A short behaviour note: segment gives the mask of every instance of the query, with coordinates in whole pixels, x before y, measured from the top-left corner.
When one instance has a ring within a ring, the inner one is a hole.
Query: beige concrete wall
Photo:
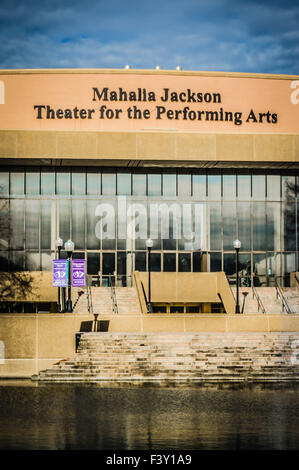
[[[79,331],[82,321],[90,321],[94,318],[88,315],[64,314],[55,314],[51,315],[43,314],[34,315],[28,314],[1,314],[0,319],[0,351],[4,350],[4,355],[0,357],[0,377],[28,377],[64,358],[69,358],[73,356],[75,351],[75,333]],[[130,315],[102,315],[101,320],[109,320],[109,332],[118,332],[204,332],[299,332],[299,315],[262,315],[258,314],[242,315],[225,315],[221,314],[199,315],[160,315],[154,314],[150,316]]]
[[[299,162],[299,136],[294,134],[285,135],[225,134],[208,134],[159,131],[135,132],[97,132],[71,131],[67,132],[57,131],[30,131],[0,130],[0,158],[21,159],[51,159],[55,160],[64,159],[101,161],[106,164],[111,160],[119,161],[128,160],[140,160],[146,162],[154,161],[193,162],[195,166],[197,161],[268,162]]]
[[[29,285],[29,289],[24,293],[19,291],[17,286],[13,293],[13,296],[7,296],[0,301],[38,302],[57,302],[58,296],[58,288],[53,286],[53,275],[52,271],[23,271],[15,273],[19,279],[24,278]],[[77,299],[77,292],[83,289],[79,288],[72,287],[71,294],[73,302]],[[10,278],[10,273],[5,273],[5,282],[13,286],[13,278]],[[2,282],[1,275],[0,276],[0,282]]]
[[[227,313],[234,313],[235,307],[234,299],[224,272],[210,273],[167,273],[153,272],[151,275],[151,302],[156,303],[220,303],[219,293]],[[141,283],[142,281],[147,297],[148,295],[148,272],[136,272],[135,274],[139,298],[142,301],[141,308],[144,314],[146,310]]]
[[[13,297],[6,297],[0,300],[13,301],[36,302],[42,301],[47,302],[56,302],[58,295],[57,287],[53,287],[52,283],[53,283],[52,279],[53,277],[52,272],[42,271],[25,271],[21,272],[15,273],[19,279],[23,279],[27,282],[29,287],[26,291],[24,296],[16,287],[13,293]],[[5,283],[9,283],[13,288],[13,277],[10,281],[10,274],[6,272],[5,279]]]

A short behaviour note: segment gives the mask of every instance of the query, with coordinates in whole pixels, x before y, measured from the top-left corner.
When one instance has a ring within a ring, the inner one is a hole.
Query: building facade
[[[151,269],[157,272],[183,272],[224,271],[229,276],[236,275],[233,242],[237,238],[241,241],[240,262],[242,285],[272,285],[276,277],[284,285],[289,285],[290,274],[299,269],[299,77],[172,71],[96,70],[20,70],[0,72],[1,95],[0,114],[0,204],[1,212],[0,257],[1,271],[46,271],[52,269],[52,261],[57,256],[55,242],[58,235],[65,241],[72,239],[75,244],[74,257],[87,259],[87,273],[98,277],[98,282],[104,286],[108,275],[113,275],[121,285],[130,285],[133,270],[147,271],[146,238],[153,238]]]

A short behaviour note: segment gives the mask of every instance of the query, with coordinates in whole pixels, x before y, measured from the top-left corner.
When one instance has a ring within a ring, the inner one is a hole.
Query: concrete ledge
[[[28,377],[63,358],[72,357],[75,351],[75,333],[80,331],[81,321],[92,321],[93,317],[89,315],[63,314],[0,314],[0,340],[4,350],[4,357],[0,357],[0,377]],[[168,315],[162,314],[142,315],[106,315],[100,316],[100,320],[109,320],[109,333],[150,333],[154,334],[160,332],[178,333],[182,332],[186,334],[198,332],[211,334],[216,333],[224,333],[228,335],[234,333],[251,333],[255,332],[268,333],[294,333],[299,332],[299,315],[276,314],[268,315],[255,314],[241,315],[206,314],[192,315]]]
[[[296,164],[298,160],[298,144],[299,138],[297,134],[246,134],[220,133],[202,134],[198,132],[187,133],[182,131],[177,132],[160,130],[160,132],[130,131],[91,131],[21,130],[6,130],[0,129],[0,157],[4,159],[46,159],[67,159],[80,160],[81,166],[88,160],[92,162],[100,161],[108,163],[113,159],[120,162],[133,160],[150,161],[190,161],[194,164],[198,161],[241,162],[267,162],[269,166],[274,162],[280,162]]]

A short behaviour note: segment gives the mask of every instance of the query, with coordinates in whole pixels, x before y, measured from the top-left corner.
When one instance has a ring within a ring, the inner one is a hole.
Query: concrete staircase
[[[254,382],[299,381],[299,333],[293,333],[142,333],[138,334],[122,333],[82,333],[77,353],[72,359],[63,360],[35,376],[31,379],[46,382],[86,382],[109,381],[176,381],[239,382],[250,381]]]
[[[267,314],[281,314],[282,310],[282,307],[281,300],[276,298],[276,291],[275,287],[256,287],[256,290],[263,304]]]
[[[119,314],[140,314],[141,310],[139,301],[136,287],[116,287],[115,290],[116,296],[116,300]]]
[[[290,306],[292,313],[299,313],[299,292],[297,288],[295,287],[289,287],[287,288],[282,288],[283,293],[287,300],[289,306]]]
[[[118,314],[139,314],[141,311],[137,291],[135,287],[115,287],[115,292]],[[110,315],[113,314],[113,304],[111,296],[111,287],[91,287],[91,294],[93,309],[94,313]],[[80,297],[76,305],[75,313],[82,313],[86,314],[88,311],[87,298],[86,293]]]
[[[276,291],[275,287],[255,287],[256,290],[263,304],[267,314],[282,314],[282,305],[281,300],[276,298]],[[239,300],[240,302],[240,309],[242,309],[243,299],[243,292],[248,292],[248,295],[246,297],[244,313],[258,313],[258,301],[253,295],[253,291],[251,287],[241,287],[240,290]],[[287,301],[290,306],[293,313],[299,312],[299,295],[298,291],[294,288],[283,288],[283,292],[287,299]],[[233,285],[232,290],[236,299],[236,287]],[[259,313],[262,313],[260,308]]]

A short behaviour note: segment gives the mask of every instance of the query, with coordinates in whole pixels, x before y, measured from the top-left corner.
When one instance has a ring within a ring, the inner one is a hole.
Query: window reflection
[[[250,200],[251,198],[251,175],[249,174],[240,174],[237,176],[238,192],[238,199],[243,200]]]
[[[251,206],[250,202],[238,202],[238,234],[237,238],[241,241],[242,245],[241,246],[241,251],[246,251],[251,249]]]
[[[163,258],[163,271],[166,272],[175,272],[176,270],[176,254],[174,253],[164,253]]]
[[[280,175],[267,175],[267,198],[268,200],[279,201],[280,199]]]
[[[295,272],[296,270],[296,253],[284,253],[283,257],[284,259],[284,273],[283,271],[284,279],[285,283],[284,281],[285,286],[290,286],[290,273]]]
[[[144,252],[136,252],[135,255],[135,270],[138,271],[146,271],[146,253]]]
[[[87,200],[86,202],[87,220],[87,249],[99,249],[100,247],[100,240],[97,238],[96,233],[96,224],[99,218],[95,216],[96,209],[100,202],[99,200]]]
[[[193,272],[199,272],[204,271],[202,264],[203,264],[203,259],[202,261],[203,256],[202,252],[193,252]]]
[[[269,202],[267,205],[267,250],[280,250],[280,204]]]
[[[255,170],[249,172],[236,170],[236,174],[227,170],[209,170],[207,176],[206,171],[177,169],[178,173],[172,170],[146,169],[138,170],[105,168],[27,167],[3,167],[0,177],[0,197],[4,198],[1,213],[2,220],[7,220],[7,229],[2,227],[0,237],[0,249],[19,251],[25,267],[34,266],[34,255],[40,254],[41,269],[45,269],[47,265],[42,263],[44,254],[51,260],[55,239],[59,234],[65,241],[71,237],[79,250],[121,250],[116,266],[122,271],[130,269],[125,263],[126,251],[144,250],[135,255],[135,261],[140,268],[145,269],[145,238],[128,243],[126,230],[127,218],[116,214],[118,234],[117,249],[115,236],[101,240],[96,235],[95,230],[99,217],[95,215],[96,206],[107,201],[101,197],[101,184],[103,171],[103,194],[110,194],[109,203],[118,208],[116,194],[125,196],[138,195],[142,196],[137,202],[148,208],[147,233],[154,241],[153,252],[157,250],[169,250],[173,253],[155,253],[158,269],[166,271],[178,266],[184,259],[178,251],[197,249],[188,237],[189,233],[201,231],[195,219],[197,199],[204,204],[204,221],[209,251],[209,270],[221,270],[222,250],[233,251],[232,244],[235,238],[241,239],[242,244],[240,256],[248,257],[247,251],[254,250],[252,268],[254,282],[263,284],[273,278],[268,272],[284,273],[286,268],[296,262],[294,269],[299,269],[299,257],[297,251],[299,244],[299,206],[296,202],[296,176],[281,170],[282,176],[278,172]],[[149,213],[152,203],[162,204],[161,195],[162,189],[168,209],[173,204],[180,208],[180,214],[168,213],[159,215],[159,210]],[[190,254],[190,269],[198,273],[202,268],[201,253],[186,253],[188,260]],[[5,206],[5,199],[9,191],[13,197],[10,201],[10,215]],[[229,269],[230,253],[225,253],[225,269]],[[183,208],[192,202],[191,214],[184,213]],[[82,196],[63,200],[55,196]],[[207,187],[208,182],[208,198],[214,202],[205,203]],[[260,274],[254,274],[255,264]],[[25,189],[26,202],[22,201]],[[241,269],[247,268],[244,260]],[[120,232],[126,233],[124,237],[120,238]],[[235,203],[237,190],[237,209]],[[89,199],[93,194],[96,199]],[[281,256],[284,263],[279,262]],[[251,189],[253,198],[251,203]]]
[[[72,175],[72,194],[75,195],[85,195],[86,191],[86,173],[80,170],[76,171],[73,170]]]
[[[102,256],[102,274],[105,275],[114,274],[115,270],[115,254],[113,253],[103,253]]]
[[[281,181],[282,187],[282,199],[290,201],[295,200],[296,196],[296,190],[295,177],[293,176],[282,176],[282,183]]]
[[[266,258],[266,254],[254,254],[253,257],[253,285],[256,286],[261,286],[266,285],[266,275],[267,269]]]
[[[153,174],[149,173],[148,176],[148,195],[151,196],[160,196],[161,194],[161,189],[162,179],[161,174]]]
[[[36,253],[31,252],[27,252],[26,254],[25,261],[25,270],[32,271],[39,271],[40,269],[40,256],[39,252],[34,252]]]
[[[213,250],[218,250],[222,249],[222,235],[221,212],[221,204],[219,203],[210,203],[209,205],[209,209],[210,237],[210,249]]]
[[[102,194],[105,195],[115,195],[116,193],[116,175],[115,173],[103,172],[102,175]]]
[[[221,175],[217,174],[208,174],[208,196],[210,200],[220,200],[221,198]]]
[[[179,227],[178,223],[178,219],[179,215],[177,211],[178,207],[177,206],[173,206],[170,204],[164,207],[168,207],[168,210],[163,211],[161,215],[161,230],[163,242],[163,250],[175,250],[177,245],[177,239],[179,238],[178,231]]]
[[[223,205],[223,250],[231,250],[233,247],[233,242],[236,238],[236,203],[228,203],[224,202]]]
[[[70,171],[60,170],[56,174],[56,194],[59,195],[69,195],[70,193]]]
[[[223,174],[223,199],[226,200],[234,200],[236,197],[236,175]]]
[[[193,197],[200,200],[206,199],[206,174],[193,174],[192,177],[192,183]]]
[[[87,274],[92,275],[98,275],[98,274],[100,270],[100,253],[88,253],[87,256]]]
[[[184,197],[191,196],[191,174],[178,174],[178,196]]]
[[[9,263],[9,269],[12,271],[23,271],[24,269],[24,251],[12,251],[10,252]]]
[[[52,267],[53,263],[52,262],[54,258],[54,253],[48,252],[42,252],[41,255],[41,270],[44,271],[52,271]]]
[[[54,195],[56,190],[55,187],[55,170],[51,168],[46,169],[46,168],[42,169],[41,170],[41,194],[44,195]]]
[[[29,195],[39,195],[40,193],[40,174],[39,169],[29,169],[31,170],[26,170],[26,182],[25,180],[26,194]]]
[[[265,198],[265,175],[263,174],[253,174],[252,177],[252,198],[255,200],[264,200]]]
[[[296,232],[296,217],[295,202],[290,202],[288,203],[282,203],[282,222],[283,238],[282,240],[283,244],[282,249],[289,251],[294,251],[296,248],[296,240],[294,235]]]
[[[55,215],[55,206],[54,201],[48,200],[42,200],[41,203],[41,248],[44,249],[50,249],[51,247],[51,240],[52,222],[51,224],[52,218],[51,219],[52,213],[52,211]]]
[[[163,174],[163,196],[169,197],[176,196],[176,174]]]
[[[181,272],[190,272],[191,270],[191,254],[189,253],[179,253],[178,258],[178,271]]]
[[[16,169],[10,173],[10,194],[13,196],[23,195],[24,193],[24,171],[21,167],[20,169]]]
[[[151,253],[151,271],[156,272],[160,272],[161,270],[161,254],[159,253]]]
[[[126,275],[127,271],[127,259],[126,252],[118,252],[117,255],[117,274],[120,275]]]
[[[59,200],[57,206],[58,204],[58,233],[60,237],[65,242],[70,239],[70,230],[71,208],[71,201],[69,200]]]
[[[26,200],[26,215],[25,222],[26,226],[25,231],[25,236],[26,248],[33,249],[39,249],[39,200]]]
[[[75,244],[75,249],[84,249],[85,247],[85,200],[79,200],[73,199],[72,202],[72,239]]]
[[[0,172],[0,197],[3,197],[8,196],[9,192],[9,172],[7,171],[4,171]]]
[[[87,195],[100,195],[101,193],[101,172],[96,169],[92,170],[88,170],[87,173]]]
[[[259,251],[266,251],[266,236],[265,213],[265,203],[261,202],[254,202],[253,205],[253,249]]]
[[[235,253],[224,253],[224,272],[229,276],[236,275],[236,257]]]
[[[105,204],[107,205],[101,213],[100,220],[97,216],[97,221],[98,227],[101,227],[101,230],[98,230],[98,236],[100,236],[102,241],[102,250],[111,250],[116,248],[116,231],[115,208],[115,204],[114,200],[105,200]]]
[[[24,249],[24,200],[10,200],[10,223],[9,227],[10,235],[10,249]]]
[[[250,287],[251,285],[251,257],[250,253],[248,254],[239,254],[239,268],[240,284],[241,286]]]
[[[133,195],[139,195],[137,196],[146,195],[146,175],[144,174],[134,174],[132,175],[133,181]]]
[[[123,173],[121,172],[117,174],[117,194],[120,195],[131,195],[131,173]]]
[[[8,249],[9,245],[9,241],[11,237],[11,220],[9,212],[9,199],[0,199],[0,250],[4,250]]]
[[[213,272],[222,271],[222,268],[221,253],[215,253],[211,252],[210,255],[210,272]]]

